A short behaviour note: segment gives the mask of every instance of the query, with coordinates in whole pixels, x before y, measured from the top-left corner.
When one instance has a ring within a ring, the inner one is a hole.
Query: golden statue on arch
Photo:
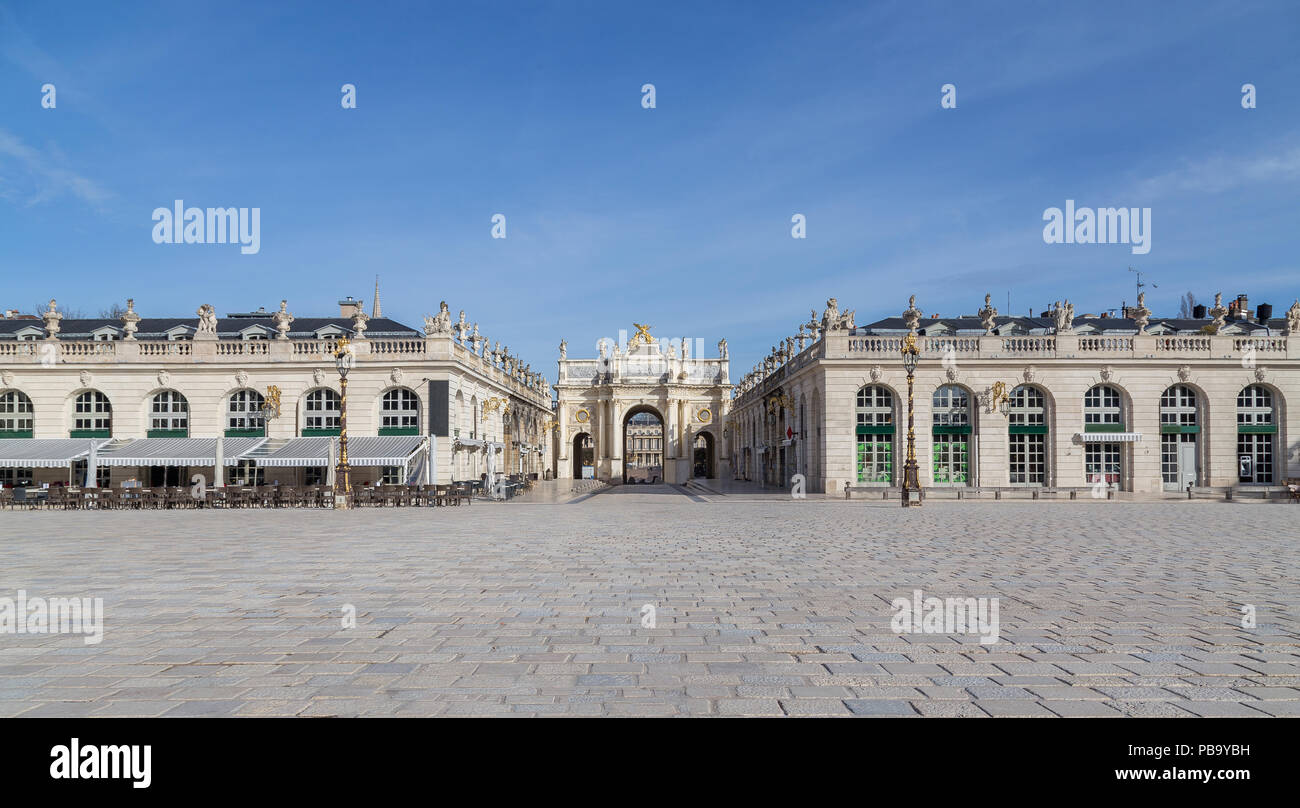
[[[637,329],[637,333],[633,336],[629,343],[629,350],[635,349],[638,345],[643,344],[649,345],[655,343],[655,338],[649,333],[652,326],[633,323],[634,327]]]

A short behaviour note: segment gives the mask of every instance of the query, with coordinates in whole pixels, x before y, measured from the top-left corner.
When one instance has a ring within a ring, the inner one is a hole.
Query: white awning
[[[1096,432],[1090,433],[1086,432],[1084,433],[1077,433],[1076,436],[1084,443],[1136,442],[1142,441],[1142,433],[1130,432],[1114,432],[1106,433]]]
[[[147,438],[134,440],[99,454],[97,460],[98,464],[104,466],[216,466],[216,438]],[[235,466],[246,455],[266,442],[267,438],[241,438],[223,438],[223,466]]]
[[[348,466],[359,467],[403,466],[407,464],[416,453],[422,450],[426,436],[348,436]],[[325,467],[331,464],[331,442],[337,447],[338,438],[326,437],[298,437],[290,440],[282,446],[264,455],[255,455],[251,458],[259,467]]]
[[[77,460],[87,457],[92,447],[109,442],[105,439],[58,439],[9,438],[0,440],[0,468],[46,468],[67,467]]]

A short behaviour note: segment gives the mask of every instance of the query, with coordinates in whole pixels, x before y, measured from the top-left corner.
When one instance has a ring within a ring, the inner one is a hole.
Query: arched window
[[[867,385],[857,392],[856,419],[857,457],[856,462],[858,483],[889,485],[893,479],[893,446],[894,442],[893,395],[889,389],[879,385]]]
[[[1124,432],[1123,397],[1117,388],[1107,385],[1098,385],[1089,389],[1084,395],[1084,451],[1085,481],[1090,484],[1101,483],[1122,489],[1124,445],[1116,440],[1107,440],[1106,435]]]
[[[148,437],[188,437],[188,403],[185,397],[177,391],[165,390],[155,395],[152,400]]]
[[[1193,389],[1185,385],[1176,385],[1168,388],[1161,394],[1160,406],[1162,486],[1164,490],[1177,491],[1185,490],[1187,486],[1199,484],[1199,463],[1198,448],[1200,428],[1197,395]]]
[[[1009,442],[1009,481],[1010,485],[1042,486],[1047,484],[1047,450],[1046,446],[1047,426],[1045,396],[1038,388],[1022,384],[1013,390],[1007,403]]]
[[[16,390],[11,390],[0,395],[0,437],[9,438],[32,438],[34,429],[34,412],[31,400],[26,394]]]
[[[227,409],[227,420],[225,433],[226,437],[264,437],[266,433],[265,419],[262,410],[265,398],[254,389],[236,390],[230,397]]]
[[[419,399],[415,392],[407,388],[395,388],[384,393],[381,400],[381,418],[379,435],[419,435]]]
[[[70,438],[111,438],[111,405],[108,398],[99,390],[88,390],[79,394],[74,402],[74,410],[73,427],[70,433]]]
[[[1085,429],[1092,425],[1117,426],[1121,428],[1112,431],[1122,431],[1123,426],[1122,407],[1122,396],[1116,388],[1106,385],[1098,385],[1088,390],[1085,395],[1084,404],[1084,417]]]
[[[947,385],[937,388],[932,398],[933,481],[935,485],[971,485],[971,421],[970,396],[965,388],[955,385]]]
[[[339,394],[330,388],[317,388],[306,395],[305,402],[304,425],[302,431],[303,436],[332,436],[340,434],[341,403]]]
[[[1237,450],[1239,470],[1238,476],[1239,482],[1247,484],[1271,484],[1274,480],[1275,439],[1277,434],[1277,425],[1273,392],[1263,385],[1253,384],[1242,389],[1237,398]]]

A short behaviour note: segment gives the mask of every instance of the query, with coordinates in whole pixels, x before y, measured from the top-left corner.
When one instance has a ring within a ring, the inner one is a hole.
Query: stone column
[[[1049,390],[1052,400],[1051,419],[1049,423],[1049,449],[1054,466],[1054,473],[1049,476],[1048,484],[1069,487],[1077,487],[1089,484],[1085,471],[1084,460],[1084,444],[1075,441],[1075,436],[1084,431],[1083,414],[1083,398],[1093,379],[1071,379],[1069,384],[1054,384],[1050,390],[1045,383],[1040,382],[1041,388]]]
[[[1207,400],[1203,406],[1202,414],[1209,410],[1202,427],[1200,450],[1207,455],[1208,462],[1202,461],[1202,468],[1208,469],[1208,486],[1238,486],[1236,398],[1239,390],[1251,381],[1249,374],[1237,364],[1229,367],[1194,368],[1189,383],[1203,390]],[[1220,345],[1216,341],[1231,339],[1215,337],[1215,356],[1219,356]]]
[[[1131,412],[1126,414],[1125,431],[1141,433],[1141,441],[1130,445],[1132,483],[1131,490],[1136,493],[1160,493],[1163,489],[1161,462],[1161,438],[1159,414],[1160,396],[1166,384],[1162,374],[1152,373],[1134,379],[1132,374],[1117,375],[1116,381],[1127,390],[1132,398]]]
[[[611,471],[621,482],[622,476],[620,466],[624,452],[623,441],[622,416],[622,407],[617,401],[610,401],[611,415],[611,429],[613,433],[611,441],[612,452],[611,457]]]

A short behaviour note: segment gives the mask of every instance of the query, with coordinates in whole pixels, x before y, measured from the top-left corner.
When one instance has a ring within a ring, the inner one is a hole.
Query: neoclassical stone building
[[[650,337],[646,327],[639,327],[637,335],[623,345],[609,338],[599,341],[597,359],[569,359],[566,342],[561,342],[558,368],[556,421],[553,425],[554,472],[558,478],[582,478],[586,466],[594,477],[617,484],[627,481],[628,463],[635,464],[641,454],[656,451],[662,464],[663,482],[680,484],[693,476],[730,476],[730,453],[718,426],[725,422],[730,402],[729,361],[725,339],[718,342],[718,358],[701,358],[702,341],[679,340],[665,341]],[[627,444],[629,421],[642,412],[658,418],[660,428],[648,430],[634,424],[635,441],[653,441],[649,444]]]
[[[226,437],[226,479],[313,483],[324,481],[340,429],[341,387],[334,356],[341,338],[349,339],[355,361],[348,375],[347,422],[354,479],[405,482],[420,476],[430,481],[479,480],[486,471],[539,473],[550,464],[542,427],[552,414],[547,380],[498,344],[492,345],[463,314],[454,322],[446,303],[417,330],[383,317],[377,301],[370,315],[351,297],[341,301],[338,317],[295,317],[282,301],[279,311],[230,314],[221,318],[206,304],[191,318],[148,318],[136,313],[131,302],[119,319],[65,320],[53,300],[41,319],[0,319],[0,485],[76,480],[76,465],[86,463],[85,447],[95,444],[101,481],[109,485],[131,477],[152,485],[188,482],[191,472],[212,476],[214,437]]]
[[[1082,488],[1100,482],[1115,490],[1152,493],[1197,487],[1262,489],[1300,476],[1300,302],[1276,319],[1262,306],[1263,321],[1245,305],[1245,296],[1190,319],[1155,319],[1141,300],[1120,318],[1074,314],[1073,305],[1057,303],[1042,317],[1001,317],[986,295],[984,307],[975,316],[925,318],[913,302],[901,316],[861,326],[832,299],[819,319],[815,313],[740,381],[727,425],[736,477],[787,486],[794,474],[805,474],[810,492],[899,486],[906,452],[908,387],[900,351],[906,335],[915,333],[922,357],[914,376],[915,437],[921,484],[926,488]]]

